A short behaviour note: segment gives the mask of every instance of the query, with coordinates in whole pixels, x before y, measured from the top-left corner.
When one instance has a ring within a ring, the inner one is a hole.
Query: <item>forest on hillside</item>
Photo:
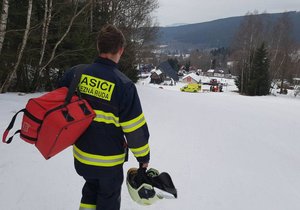
[[[13,91],[34,92],[38,90],[52,90],[55,86],[58,79],[66,69],[76,64],[92,62],[97,55],[96,44],[96,39],[97,33],[102,26],[108,23],[113,24],[120,28],[125,35],[127,44],[123,58],[120,63],[120,69],[133,80],[137,81],[137,74],[135,70],[136,61],[141,50],[145,50],[144,43],[154,38],[157,30],[154,26],[152,19],[152,13],[158,6],[157,0],[121,0],[117,1],[111,0],[24,0],[1,0],[0,5],[1,12],[0,23],[0,92]]]

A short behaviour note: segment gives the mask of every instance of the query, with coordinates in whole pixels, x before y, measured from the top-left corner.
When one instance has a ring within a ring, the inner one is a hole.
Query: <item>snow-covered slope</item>
[[[178,190],[178,200],[162,200],[151,206],[143,207],[132,202],[124,184],[122,193],[122,210],[202,210],[295,210],[300,209],[300,131],[299,127],[300,117],[300,98],[267,96],[263,97],[245,97],[232,92],[218,93],[186,93],[138,84],[138,89],[151,135],[150,141],[151,153],[151,166],[163,171],[169,172]],[[14,140],[10,145],[0,144],[0,210],[67,210],[78,209],[83,181],[76,173],[73,168],[72,149],[68,149],[50,160],[46,161],[33,146],[23,142],[16,136]],[[24,106],[28,98],[37,96],[39,94],[20,96],[10,93],[0,95],[0,134],[6,128],[13,114]],[[128,168],[138,166],[131,154],[130,161],[124,166],[126,172]]]

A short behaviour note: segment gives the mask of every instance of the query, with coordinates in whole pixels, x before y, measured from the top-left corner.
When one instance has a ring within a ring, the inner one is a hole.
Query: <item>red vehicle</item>
[[[210,91],[213,92],[222,92],[223,90],[222,91],[223,85],[218,82],[217,79],[211,79],[210,82]]]
[[[219,92],[219,86],[217,85],[211,85],[210,87],[210,91],[213,92]]]

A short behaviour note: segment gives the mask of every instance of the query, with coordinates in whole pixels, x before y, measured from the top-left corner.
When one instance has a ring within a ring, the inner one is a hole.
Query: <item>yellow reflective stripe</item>
[[[96,205],[91,204],[87,204],[81,203],[80,206],[79,210],[95,210],[96,209]]]
[[[132,132],[143,126],[146,122],[143,112],[142,114],[135,118],[129,121],[120,123],[122,127],[123,131],[123,132],[127,133]]]
[[[138,148],[132,148],[130,149],[136,158],[137,157],[141,157],[145,156],[150,152],[150,148],[148,144],[147,144],[143,146]]]
[[[73,154],[76,159],[80,162],[87,165],[98,166],[106,167],[110,167],[122,164],[125,160],[125,154],[116,155],[106,156],[97,155],[84,152],[74,145],[73,148]]]
[[[99,110],[94,110],[96,114],[96,118],[95,116],[94,121],[99,122],[103,122],[109,124],[113,124],[117,127],[120,127],[119,120],[118,116],[117,118],[113,113],[106,112]]]

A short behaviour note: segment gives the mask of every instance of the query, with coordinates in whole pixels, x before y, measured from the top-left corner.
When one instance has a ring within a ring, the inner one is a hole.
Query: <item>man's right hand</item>
[[[140,163],[140,168],[146,168],[147,170],[147,168],[149,164],[150,163]]]

